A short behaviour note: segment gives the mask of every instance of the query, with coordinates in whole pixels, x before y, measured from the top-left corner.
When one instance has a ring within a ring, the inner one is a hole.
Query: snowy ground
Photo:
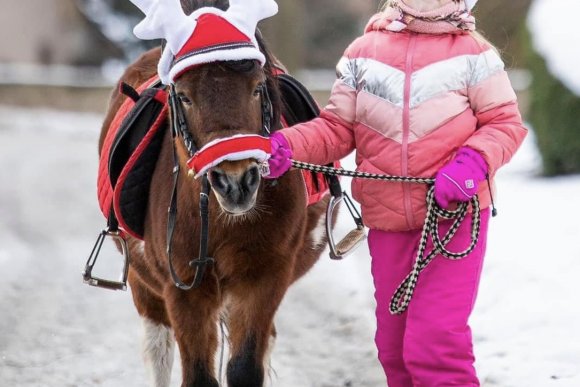
[[[145,376],[140,357],[140,323],[129,294],[95,289],[82,284],[80,273],[93,242],[104,221],[98,210],[95,196],[96,148],[100,116],[0,107],[0,386],[145,386]],[[511,165],[503,170],[499,178],[498,216],[491,224],[489,248],[479,299],[472,323],[476,342],[477,366],[484,386],[519,387],[580,387],[580,301],[580,229],[575,216],[580,213],[580,177],[544,180],[535,176],[538,163],[533,141],[528,141]],[[273,356],[272,386],[280,387],[376,387],[386,385],[378,363],[372,338],[374,334],[374,303],[367,248],[363,247],[344,262],[332,262],[325,256],[313,270],[290,291],[277,317],[279,337]],[[172,385],[179,386],[179,372],[176,368]]]

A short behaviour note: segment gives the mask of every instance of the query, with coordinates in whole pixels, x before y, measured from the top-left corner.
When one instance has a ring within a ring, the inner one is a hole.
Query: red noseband
[[[258,135],[236,135],[236,136],[214,140],[203,147],[186,163],[196,178],[204,174],[210,169],[225,161],[237,161],[247,159],[255,159],[260,163],[264,163],[270,158],[271,152],[271,144],[269,139]]]

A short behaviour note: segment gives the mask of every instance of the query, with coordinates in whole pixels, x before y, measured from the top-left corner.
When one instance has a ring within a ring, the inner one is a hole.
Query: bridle
[[[202,175],[199,205],[201,223],[199,257],[188,262],[190,267],[195,269],[195,275],[193,281],[188,284],[182,281],[176,271],[173,263],[172,244],[176,223],[178,209],[177,194],[179,183],[180,164],[176,148],[176,140],[180,137],[186,149],[190,160],[199,150],[189,130],[183,109],[176,92],[174,84],[169,87],[169,103],[171,122],[173,157],[173,187],[168,212],[167,235],[167,246],[166,251],[168,258],[169,270],[173,281],[176,287],[186,291],[200,286],[208,266],[215,264],[215,259],[208,256],[209,226],[209,198],[211,186],[207,174]],[[274,110],[265,79],[259,86],[262,119],[261,136],[269,137],[274,119]]]

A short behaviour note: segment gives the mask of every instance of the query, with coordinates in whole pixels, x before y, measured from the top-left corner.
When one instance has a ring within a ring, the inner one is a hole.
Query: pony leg
[[[285,293],[287,286],[284,286],[284,281],[272,281],[273,277],[253,284],[245,283],[244,286],[240,286],[233,292],[230,307],[229,321],[231,349],[232,354],[227,369],[227,378],[229,387],[263,387],[265,378],[265,369],[268,365],[269,359],[269,349],[275,340],[276,335],[273,320],[276,311]]]
[[[172,366],[173,366],[174,356],[175,339],[166,314],[164,302],[148,289],[144,283],[132,272],[130,272],[129,280],[134,302],[143,321],[143,328],[144,332],[142,345],[143,357],[149,378],[151,387],[168,387],[170,383]]]
[[[172,286],[166,289],[165,296],[169,317],[173,326],[181,357],[182,367],[182,387],[220,387],[214,375],[215,357],[218,342],[217,325],[219,305],[216,290],[208,289],[207,282],[199,289],[183,291]]]

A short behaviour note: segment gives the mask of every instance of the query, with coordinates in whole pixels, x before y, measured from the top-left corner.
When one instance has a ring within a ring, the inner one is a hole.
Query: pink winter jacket
[[[344,157],[356,148],[357,170],[373,173],[420,177],[434,177],[437,171],[453,157],[459,147],[468,146],[480,152],[488,164],[490,178],[503,165],[508,162],[528,132],[523,126],[516,99],[502,61],[494,49],[481,43],[469,34],[452,34],[434,35],[411,32],[391,32],[371,23],[364,34],[350,45],[337,66],[338,78],[333,87],[329,103],[317,119],[282,131],[292,148],[294,159],[319,164],[325,164]],[[426,214],[426,185],[357,179],[353,179],[352,188],[353,197],[361,204],[363,218],[367,227],[390,231],[401,231],[421,228]],[[483,181],[479,193],[482,209],[490,205],[490,187]]]

